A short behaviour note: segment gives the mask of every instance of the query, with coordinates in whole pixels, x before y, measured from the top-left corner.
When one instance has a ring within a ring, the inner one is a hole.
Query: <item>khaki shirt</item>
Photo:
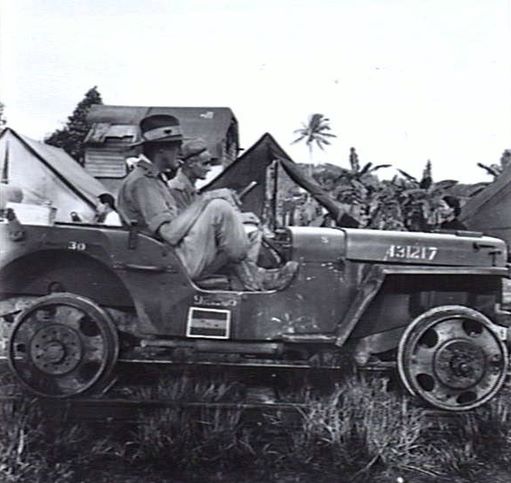
[[[178,207],[158,169],[145,157],[141,156],[135,168],[125,179],[119,191],[117,201],[118,211],[125,223],[129,224],[135,221],[140,230],[151,235],[155,235],[162,224],[173,221],[178,216]]]
[[[179,212],[181,212],[198,199],[198,194],[196,189],[188,177],[180,169],[176,176],[168,182],[168,187],[176,203]]]
[[[180,210],[167,185],[167,181],[152,163],[142,155],[135,169],[125,178],[118,195],[118,211],[122,218],[123,222],[128,224],[135,221],[139,230],[150,235],[159,236],[172,245],[177,245],[187,234],[211,199],[198,199],[185,209]]]

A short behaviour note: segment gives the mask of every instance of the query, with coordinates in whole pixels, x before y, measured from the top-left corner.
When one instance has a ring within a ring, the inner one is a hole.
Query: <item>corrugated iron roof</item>
[[[104,143],[108,138],[125,139],[129,142],[134,142],[137,138],[138,133],[136,125],[113,125],[109,123],[102,122],[100,123],[94,123],[88,133],[85,139],[85,143]]]
[[[220,146],[225,138],[230,127],[234,124],[237,132],[237,121],[231,109],[226,107],[159,107],[125,106],[93,105],[89,111],[87,119],[94,125],[87,139],[88,142],[103,142],[107,133],[111,136],[115,132],[111,130],[114,126],[138,125],[141,119],[151,114],[163,114],[172,115],[179,119],[185,137],[202,137],[208,144],[213,155],[220,155]],[[117,133],[127,135],[128,131],[119,127]]]

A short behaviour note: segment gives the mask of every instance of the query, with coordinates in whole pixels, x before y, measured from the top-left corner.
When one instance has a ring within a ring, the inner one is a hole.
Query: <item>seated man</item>
[[[143,153],[132,172],[125,179],[118,194],[118,211],[125,222],[135,221],[142,231],[159,237],[174,247],[177,254],[193,280],[200,280],[205,274],[212,273],[224,265],[229,265],[241,283],[245,290],[278,290],[284,288],[291,281],[299,265],[295,262],[289,262],[279,270],[266,270],[258,266],[248,255],[250,244],[237,211],[228,195],[228,190],[221,190],[212,196],[202,197],[194,201],[185,209],[180,211],[176,200],[169,190],[164,173],[177,170],[179,163],[177,156],[183,138],[178,120],[174,116],[162,115],[153,115],[145,118],[140,122],[141,141],[137,144],[141,145]]]
[[[194,138],[184,143],[181,149],[180,159],[182,163],[175,177],[171,179],[167,183],[171,193],[175,200],[179,214],[195,201],[202,199],[221,198],[231,203],[236,210],[238,208],[239,202],[235,193],[227,189],[219,189],[203,193],[199,195],[195,187],[198,180],[205,180],[211,168],[211,157],[206,142],[200,138]],[[262,237],[262,231],[258,229],[259,221],[256,215],[252,213],[244,213],[237,210],[249,242],[248,258],[256,262],[259,254]]]

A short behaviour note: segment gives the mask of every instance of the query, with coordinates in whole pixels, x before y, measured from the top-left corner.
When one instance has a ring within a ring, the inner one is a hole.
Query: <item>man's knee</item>
[[[238,231],[242,225],[240,220],[238,211],[227,201],[222,199],[215,199],[210,201],[204,212],[204,217],[214,224],[218,229],[225,229],[229,231]]]
[[[233,206],[227,201],[219,198],[220,199],[214,199],[209,202],[206,208],[206,211],[212,212],[219,215],[230,215],[234,216],[236,214]]]
[[[216,236],[220,249],[231,262],[237,262],[246,258],[250,244],[245,232],[237,211],[229,202],[223,199],[214,199],[208,203],[204,215],[216,225]]]

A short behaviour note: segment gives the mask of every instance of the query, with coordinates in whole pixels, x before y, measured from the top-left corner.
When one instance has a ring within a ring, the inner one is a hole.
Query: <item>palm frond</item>
[[[299,136],[298,138],[291,142],[291,144],[293,144],[297,143],[301,141],[307,136],[304,135]]]
[[[411,188],[403,191],[402,195],[407,198],[413,198],[424,197],[425,193],[423,189],[417,188]]]
[[[370,169],[372,165],[372,162],[368,162],[360,169],[359,174],[362,175],[366,174]]]
[[[325,145],[331,144],[328,141],[320,139],[316,138],[318,139],[313,140],[315,141],[317,146],[322,150],[324,150]]]
[[[486,165],[482,163],[477,163],[477,166],[483,169],[489,174],[495,177],[499,176],[500,173],[495,167]]]
[[[392,167],[392,165],[390,164],[380,164],[371,168],[371,172],[377,171],[377,170],[385,168]]]
[[[414,177],[406,172],[400,169],[397,169],[398,172],[403,176],[409,180],[414,182],[417,183],[418,183],[418,180]]]
[[[330,140],[322,138],[323,137],[319,137],[315,139],[316,141],[317,142],[323,144],[330,145]]]
[[[447,190],[458,184],[458,180],[452,180],[446,179],[448,180],[442,180],[438,182],[434,183],[435,189],[442,189]]]

